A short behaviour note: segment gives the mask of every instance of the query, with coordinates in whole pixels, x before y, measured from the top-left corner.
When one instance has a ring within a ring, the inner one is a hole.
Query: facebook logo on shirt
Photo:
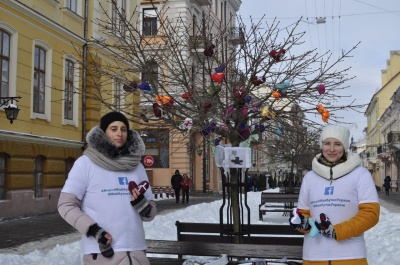
[[[119,183],[121,185],[128,185],[129,181],[128,181],[127,177],[118,177]]]
[[[332,186],[328,187],[326,187],[325,190],[324,195],[333,195],[334,189],[334,187]]]

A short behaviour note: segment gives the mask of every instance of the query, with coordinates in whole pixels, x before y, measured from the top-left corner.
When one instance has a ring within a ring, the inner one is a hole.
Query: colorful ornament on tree
[[[317,109],[318,113],[320,113],[322,117],[322,120],[325,122],[327,122],[330,116],[330,115],[329,111],[324,108],[322,104],[318,104]]]
[[[221,86],[220,85],[216,85],[212,84],[213,85],[210,85],[208,89],[210,94],[210,95],[214,96],[218,94],[221,90]]]
[[[218,82],[216,83],[220,84],[222,83],[225,76],[225,74],[223,73],[215,73],[211,75],[211,79],[215,82]]]
[[[265,126],[262,124],[256,124],[255,127],[255,132],[257,132],[261,133],[265,131]]]
[[[241,113],[243,116],[247,115],[248,111],[248,106],[245,105],[241,111]]]
[[[222,138],[218,137],[214,139],[214,146],[218,146],[220,143],[221,139]]]
[[[275,50],[273,50],[268,54],[277,62],[278,62],[282,60],[284,56],[286,51],[283,48],[278,51],[274,49]]]
[[[141,113],[140,116],[144,122],[148,123],[149,121],[149,120],[145,114],[143,113]]]
[[[225,70],[225,66],[226,65],[222,64],[221,65],[215,68],[215,72],[218,73],[223,73]]]
[[[187,93],[182,94],[182,98],[186,101],[191,99],[192,97],[191,93],[189,92],[185,92]]]
[[[164,96],[156,95],[155,100],[156,98],[156,102],[160,105],[165,106],[169,108],[174,104],[174,99],[172,97],[168,96]]]
[[[251,80],[254,86],[258,86],[266,82],[266,78],[263,76],[264,77],[253,76],[252,75]]]
[[[282,136],[283,132],[282,125],[279,124],[275,130],[275,133],[280,136],[281,134]]]
[[[323,84],[319,84],[317,88],[318,92],[320,95],[325,94],[325,85]]]
[[[179,126],[180,129],[183,130],[189,129],[190,130],[193,124],[193,122],[191,118],[185,118],[185,119]]]
[[[291,85],[289,81],[285,81],[282,83],[276,84],[275,86],[276,90],[280,92],[287,93],[287,90]]]
[[[272,95],[275,99],[279,99],[280,97],[280,93],[278,91],[274,90],[273,92],[272,90]]]
[[[212,44],[206,48],[203,53],[204,53],[205,56],[209,57],[213,55],[214,53],[214,48],[217,47],[213,44]]]
[[[210,133],[215,131],[217,124],[214,122],[209,123],[204,129],[203,129],[201,133],[204,135],[208,135]]]
[[[152,89],[151,85],[147,82],[142,82],[139,86],[138,84],[138,88],[144,92],[144,93],[148,94],[153,95]]]
[[[163,111],[161,106],[156,103],[153,103],[153,110],[155,117],[161,117],[163,115]]]
[[[244,89],[233,89],[233,93],[236,99],[240,99],[238,100],[242,99],[242,96],[243,98],[245,92]]]
[[[224,110],[224,117],[226,118],[230,118],[232,115],[234,110],[234,106],[232,105],[230,106]]]
[[[267,120],[274,119],[276,114],[274,114],[276,113],[267,106],[264,106],[261,111],[261,116],[266,118]]]
[[[245,140],[247,140],[250,136],[251,133],[249,127],[248,129],[247,127],[239,131],[240,136]]]
[[[210,102],[205,102],[203,105],[203,109],[205,113],[209,111],[211,109],[212,105]]]
[[[252,99],[253,98],[249,95],[247,95],[243,98],[244,102],[249,103]]]

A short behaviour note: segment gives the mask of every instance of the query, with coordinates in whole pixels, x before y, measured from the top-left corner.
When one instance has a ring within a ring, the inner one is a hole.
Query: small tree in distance
[[[104,62],[101,68],[96,63],[96,54],[90,53],[91,57],[87,66],[93,77],[91,81],[94,85],[87,91],[87,97],[92,97],[111,109],[115,108],[109,99],[110,94],[102,90],[102,84],[116,78],[123,81],[126,90],[139,94],[140,102],[126,102],[122,109],[135,105],[138,111],[134,113],[127,113],[131,120],[147,128],[156,128],[165,127],[186,133],[201,133],[217,144],[222,141],[236,147],[256,134],[261,135],[273,134],[279,137],[292,127],[295,117],[301,117],[303,124],[309,128],[318,128],[320,123],[307,119],[307,114],[319,115],[326,120],[337,121],[334,111],[346,108],[357,109],[363,107],[352,104],[325,107],[332,101],[340,103],[339,98],[351,95],[347,90],[346,82],[353,78],[347,76],[348,68],[340,69],[340,64],[358,45],[334,59],[330,53],[319,54],[316,50],[301,52],[299,48],[303,43],[302,39],[305,33],[295,31],[300,21],[280,30],[278,21],[266,22],[262,19],[245,24],[240,17],[235,21],[238,27],[232,28],[234,17],[230,17],[221,22],[215,19],[208,9],[204,9],[202,16],[195,23],[191,14],[177,14],[166,5],[164,9],[158,10],[155,15],[159,24],[155,35],[136,27],[140,24],[134,19],[142,15],[128,16],[115,7],[117,18],[107,17],[93,21],[103,33],[109,36],[106,42],[100,44],[114,59],[113,63]],[[233,220],[235,231],[239,231],[240,215],[238,189],[232,189]],[[232,186],[238,183],[238,169],[230,169],[228,173]],[[101,6],[106,15],[108,9]]]

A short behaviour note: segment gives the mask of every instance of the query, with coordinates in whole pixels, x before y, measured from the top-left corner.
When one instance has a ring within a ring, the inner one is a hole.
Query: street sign
[[[145,166],[150,167],[154,164],[154,158],[151,156],[145,156],[143,160]]]

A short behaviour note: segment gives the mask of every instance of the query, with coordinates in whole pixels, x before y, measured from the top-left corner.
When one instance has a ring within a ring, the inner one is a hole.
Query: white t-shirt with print
[[[365,167],[357,167],[347,175],[332,181],[326,179],[319,176],[313,171],[308,172],[305,176],[301,188],[299,198],[298,208],[303,209],[310,210],[311,217],[319,221],[320,213],[324,213],[330,220],[333,225],[349,220],[357,214],[359,204],[368,203],[374,203],[379,201],[375,186],[372,177]],[[366,258],[364,234],[345,240],[338,241],[319,234],[315,238],[311,238],[308,234],[305,234],[303,252],[303,260],[336,260],[349,259]]]
[[[73,194],[82,202],[82,211],[92,218],[101,227],[112,236],[112,243],[111,245],[115,252],[124,251],[146,250],[145,237],[142,220],[139,214],[130,203],[131,195],[128,189],[128,183],[133,180],[138,184],[145,180],[148,181],[148,177],[141,162],[133,171],[109,171],[92,163],[88,156],[83,155],[75,161],[74,165],[69,174],[62,192]],[[99,245],[93,237],[82,236],[82,245],[84,254],[99,253]],[[147,200],[153,200],[153,195],[150,188],[144,194]]]

